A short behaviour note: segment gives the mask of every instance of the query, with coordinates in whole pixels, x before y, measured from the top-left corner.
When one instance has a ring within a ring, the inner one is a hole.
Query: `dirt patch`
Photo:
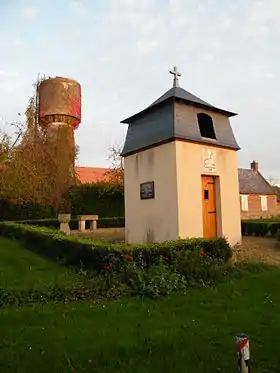
[[[234,247],[233,252],[233,262],[241,261],[246,260],[250,261],[265,262],[274,265],[280,266],[280,247],[279,242],[275,239],[271,238],[257,237],[243,237],[241,245]]]
[[[111,240],[116,242],[120,242],[124,241],[125,237],[125,228],[100,228],[95,231],[86,230],[83,232],[76,230],[71,231],[71,234],[74,235],[82,237],[91,238],[97,238],[95,239],[101,238]]]

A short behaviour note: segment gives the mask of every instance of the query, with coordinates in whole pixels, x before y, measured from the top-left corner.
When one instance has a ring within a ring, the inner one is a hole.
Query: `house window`
[[[248,211],[248,195],[241,195],[241,207],[242,211]]]
[[[261,209],[262,211],[266,211],[268,210],[267,201],[267,196],[262,195],[261,197],[260,195],[261,201]]]
[[[198,113],[197,116],[200,132],[201,136],[205,138],[216,139],[212,117],[204,113]]]

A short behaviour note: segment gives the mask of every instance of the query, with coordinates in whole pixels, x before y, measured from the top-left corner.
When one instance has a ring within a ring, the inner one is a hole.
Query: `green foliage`
[[[10,220],[15,221],[19,220],[42,219],[46,219],[50,218],[57,217],[57,213],[55,211],[52,207],[35,205],[28,204],[16,205],[5,200],[0,200],[0,220]]]
[[[279,221],[261,220],[243,220],[241,224],[242,231],[242,235],[255,236],[260,236],[264,237],[267,236],[274,237],[280,229],[280,223]]]
[[[98,217],[109,217],[124,216],[124,195],[123,188],[120,186],[103,183],[97,183],[95,184],[87,184],[76,186],[71,189],[70,195],[71,215],[75,216],[83,214],[95,214],[100,216]],[[57,212],[53,207],[28,204],[22,204],[18,205],[6,200],[0,200],[0,220],[7,220],[12,221],[57,218]]]
[[[56,259],[65,264],[76,267],[83,267],[99,273],[108,262],[109,254],[118,258],[125,254],[132,255],[135,261],[143,260],[149,267],[157,262],[159,257],[163,257],[171,263],[175,260],[182,251],[190,251],[203,252],[213,257],[220,258],[227,262],[231,256],[231,249],[228,243],[224,238],[210,239],[190,239],[171,241],[149,245],[140,245],[114,244],[110,243],[105,240],[94,240],[73,236],[67,236],[53,229],[26,225],[9,222],[0,222],[0,235],[14,237],[20,240],[24,246],[29,248],[51,259]]]
[[[107,299],[117,298],[122,295],[128,294],[125,288],[121,286],[116,287],[114,286],[108,287],[104,281],[104,277],[98,276],[97,277],[84,283],[77,283],[71,288],[60,286],[54,286],[43,289],[34,289],[34,288],[18,290],[10,289],[0,289],[0,308],[10,306],[20,306],[28,304],[42,303],[55,302],[64,303],[64,304],[76,301],[88,299],[96,299],[94,300],[109,298]]]
[[[86,184],[73,188],[71,192],[71,212],[73,216],[84,214],[95,214],[101,217],[124,216],[124,192],[122,187],[116,185],[105,183],[98,183],[94,184]]]
[[[186,251],[182,251],[176,259],[175,263],[175,267],[179,273],[183,275],[185,279],[189,284],[196,283],[200,283],[203,285],[209,284],[215,282],[219,280],[226,275],[226,270],[227,268],[223,259],[219,258],[213,258],[211,255],[203,253]]]
[[[80,273],[84,273],[87,280],[69,287],[64,288],[53,286],[43,291],[39,292],[32,288],[17,292],[2,291],[0,298],[3,304],[20,304],[20,302],[31,302],[40,301],[45,302],[49,300],[61,301],[67,297],[81,299],[88,297],[115,297],[125,293],[153,297],[170,294],[175,291],[184,291],[190,286],[197,284],[209,284],[218,280],[226,274],[225,268],[231,255],[231,248],[225,239],[221,238],[211,240],[199,239],[179,240],[150,245],[141,245],[113,244],[104,240],[95,240],[65,235],[58,231],[50,228],[34,226],[10,222],[0,222],[0,235],[17,239],[25,247],[47,258],[57,261],[61,264],[76,268]]]

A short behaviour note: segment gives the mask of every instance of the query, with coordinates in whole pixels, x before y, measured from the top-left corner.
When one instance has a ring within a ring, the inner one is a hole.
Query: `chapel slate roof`
[[[239,190],[240,194],[253,194],[272,195],[276,194],[272,187],[264,178],[259,172],[254,170],[248,169],[239,168],[238,170],[239,184]]]
[[[237,114],[215,107],[179,87],[173,87],[148,107],[140,112],[122,121],[121,123],[128,123],[129,125],[123,150],[121,156],[126,156],[135,152],[176,139],[179,139],[212,145],[224,147],[236,150],[240,149],[237,143],[230,124],[228,118],[229,117]],[[195,116],[189,116],[184,109],[189,106],[194,106],[200,108],[205,112],[213,111],[222,114],[225,120],[213,120],[216,139],[211,139],[202,137],[200,132],[198,123]]]
[[[186,103],[190,104],[223,114],[229,117],[237,115],[238,114],[219,108],[214,106],[205,101],[189,92],[180,87],[173,87],[167,91],[150,105],[143,110],[121,121],[121,123],[129,123],[134,120],[151,111],[155,107],[165,102],[172,100],[176,101],[177,100],[185,101]]]
[[[191,93],[185,90],[180,87],[173,87],[170,89],[150,105],[149,107],[153,107],[164,101],[169,99],[173,97],[173,98],[185,101],[188,103],[192,103],[198,106],[204,107],[210,110],[214,111],[219,112],[228,116],[229,117],[237,115],[237,114],[214,106],[205,101]]]

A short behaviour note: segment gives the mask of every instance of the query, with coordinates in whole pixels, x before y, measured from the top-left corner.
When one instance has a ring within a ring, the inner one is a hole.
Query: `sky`
[[[232,129],[241,148],[237,155],[239,167],[249,168],[251,160],[256,159],[264,176],[273,178],[280,183],[280,152],[278,146],[280,135],[280,31],[280,0],[274,0],[64,0],[0,0],[0,127],[18,118],[17,113],[24,113],[38,73],[50,76],[63,76],[78,80],[82,87],[82,121],[76,133],[76,141],[80,148],[78,164],[82,166],[106,167],[110,165],[109,156],[111,146],[122,145],[128,125],[120,124],[121,120],[145,108],[172,86],[172,77],[168,72],[175,64],[181,73],[180,86],[210,103],[227,110],[237,112],[238,116],[231,118]]]

